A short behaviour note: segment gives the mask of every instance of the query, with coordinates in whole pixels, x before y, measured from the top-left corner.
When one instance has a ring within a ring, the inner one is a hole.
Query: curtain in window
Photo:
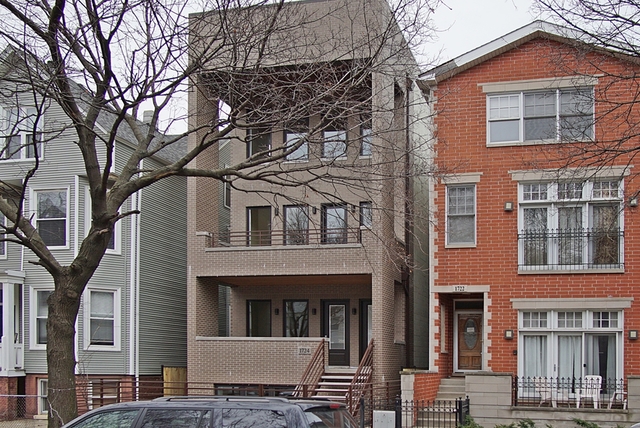
[[[605,383],[609,380],[614,380],[616,377],[616,334],[590,334],[586,336],[587,345],[586,348],[587,353],[586,370],[585,374],[594,375],[600,375]]]
[[[559,264],[564,265],[571,265],[582,264],[582,258],[583,248],[582,239],[583,235],[582,220],[582,207],[558,207],[559,220],[558,241],[559,249]]]
[[[617,265],[619,262],[619,231],[618,226],[619,210],[619,206],[617,205],[594,205],[592,208],[593,222],[593,226],[591,243],[593,258],[593,264],[613,264]]]
[[[582,336],[558,336],[558,347],[557,351],[558,369],[558,383],[560,388],[567,389],[575,393],[576,382],[581,378],[582,360],[581,352],[582,346]]]
[[[547,358],[547,335],[541,335],[536,336],[532,335],[527,335],[523,337],[523,364],[524,368],[523,375],[526,378],[537,376],[547,377]]]
[[[529,266],[538,265],[546,265],[548,262],[548,247],[547,224],[547,208],[525,208],[523,212],[524,216],[524,235],[523,248],[524,264]]]

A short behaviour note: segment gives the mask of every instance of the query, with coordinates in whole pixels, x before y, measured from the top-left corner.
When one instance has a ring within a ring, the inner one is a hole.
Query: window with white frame
[[[363,202],[360,202],[359,206],[360,210],[360,226],[368,228],[372,228],[372,203],[367,201]]]
[[[446,210],[447,214],[446,232],[447,242],[448,245],[474,245],[476,242],[476,203],[475,192],[476,188],[475,184],[465,184],[461,185],[448,185],[446,189],[447,193],[447,206]]]
[[[47,337],[48,299],[53,290],[49,289],[41,289],[33,288],[31,291],[31,312],[32,316],[31,329],[31,347],[37,349],[44,349],[47,343]]]
[[[271,144],[271,131],[265,128],[252,128],[247,130],[246,145],[246,155],[248,159],[254,156],[257,158],[265,158],[270,156]]]
[[[49,410],[48,395],[48,379],[38,379],[38,393],[39,397],[38,404],[38,414],[48,414]]]
[[[42,156],[41,132],[42,124],[42,118],[35,107],[20,108],[16,107],[11,108],[7,107],[2,107],[0,112],[1,116],[0,129],[0,160],[17,160],[34,159],[37,155],[40,159]]]
[[[594,134],[594,95],[593,88],[563,88],[501,94],[491,94],[487,96],[488,143],[496,143],[547,141],[590,141]]]
[[[618,269],[623,267],[622,193],[620,181],[615,179],[576,181],[519,183],[519,269],[529,270],[603,269]]]
[[[84,333],[85,349],[89,348],[94,349],[119,349],[120,343],[119,318],[120,320],[120,294],[119,290],[107,289],[99,289],[89,288],[85,296],[84,320],[85,319]]]
[[[55,189],[53,190],[41,190],[34,192],[36,204],[36,225],[38,232],[46,245],[50,247],[66,247],[68,242],[68,189]]]
[[[569,309],[539,310],[533,311],[523,310],[519,311],[519,336],[521,349],[518,353],[520,375],[526,379],[538,376],[556,378],[566,381],[578,381],[588,375],[601,375],[604,381],[603,385],[615,385],[622,375],[621,361],[623,348],[622,325],[622,311],[586,310],[571,308]]]
[[[107,246],[106,253],[113,254],[121,254],[121,220],[114,224],[113,230],[111,232],[110,238]],[[85,186],[85,193],[86,197],[85,202],[85,235],[89,235],[88,234],[90,230],[92,221],[91,208],[91,199],[89,186]]]

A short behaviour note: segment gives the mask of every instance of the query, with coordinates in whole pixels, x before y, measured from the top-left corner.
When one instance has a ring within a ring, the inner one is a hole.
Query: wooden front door
[[[457,370],[463,371],[482,370],[482,313],[457,313]]]
[[[329,365],[340,366],[350,366],[349,345],[349,300],[332,300],[322,302],[323,310],[323,335],[329,339]]]

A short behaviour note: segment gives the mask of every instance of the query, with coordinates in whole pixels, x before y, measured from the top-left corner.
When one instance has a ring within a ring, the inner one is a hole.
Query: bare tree
[[[410,90],[411,79],[419,74],[410,49],[430,35],[429,16],[439,0],[394,0],[390,6],[385,2],[335,2],[330,4],[343,8],[342,21],[327,20],[336,10],[320,7],[321,14],[306,14],[292,2],[260,0],[217,0],[196,7],[210,12],[187,15],[196,8],[192,2],[151,0],[87,2],[24,0],[0,0],[0,39],[7,48],[2,58],[2,104],[21,106],[22,113],[4,119],[1,159],[10,159],[22,150],[30,151],[33,161],[18,180],[1,181],[0,213],[9,220],[0,230],[0,240],[22,244],[38,258],[36,262],[51,275],[55,288],[48,298],[47,352],[49,400],[53,413],[48,426],[59,426],[76,416],[74,328],[83,291],[102,260],[116,222],[137,212],[122,212],[123,205],[133,193],[169,176],[201,177],[229,183],[236,189],[251,191],[249,183],[261,181],[280,186],[282,194],[293,188],[316,190],[315,183],[326,182],[354,193],[367,193],[380,181],[397,180],[401,189],[413,175],[428,173],[429,141],[423,133],[407,136],[418,116],[406,114],[399,124],[385,111],[371,111],[372,99],[378,96],[374,73],[400,75],[398,90]],[[91,227],[70,264],[61,263],[49,247],[56,232],[56,212],[43,212],[39,217],[51,219],[47,225],[36,223],[26,206],[29,183],[41,166],[38,151],[71,132],[84,165],[91,196]],[[338,129],[346,120],[374,115],[389,122],[376,139],[367,131],[368,150],[387,150],[382,162],[369,170],[366,179],[353,177],[359,165],[312,162],[282,169],[279,165],[297,156],[309,156],[308,145],[322,143],[322,129],[332,130],[331,154],[343,148]],[[193,82],[209,89],[202,97],[215,100],[203,106],[212,110],[211,120],[190,123],[189,129],[173,135],[158,132],[188,118],[185,109],[176,108],[175,100],[183,99]],[[195,161],[217,151],[220,140],[253,147],[248,159],[227,167]],[[291,139],[278,148],[262,143],[256,130],[280,127],[292,130]],[[159,168],[143,168],[143,160],[177,149],[188,135],[192,143],[179,157]],[[130,137],[134,149],[128,159],[119,165],[114,157],[115,142],[124,134]],[[322,115],[321,125],[299,132],[298,124],[311,115]],[[55,106],[64,112],[64,119],[43,123],[44,114]],[[144,109],[153,111],[147,124],[136,120]],[[405,101],[409,111],[420,96]],[[336,193],[324,191],[328,200],[336,201]],[[400,134],[412,144],[397,143]],[[410,211],[408,204],[398,209]]]
[[[581,144],[567,144],[545,150],[545,161],[549,160],[564,170],[585,171],[595,171],[615,165],[626,165],[625,174],[629,173],[640,151],[640,128],[637,120],[640,91],[638,77],[640,53],[640,4],[634,1],[618,0],[536,0],[535,5],[542,17],[559,25],[559,34],[568,40],[570,49],[559,50],[557,57],[545,59],[554,65],[559,72],[575,76],[576,86],[572,101],[573,117],[589,118],[571,122],[569,117],[561,125],[565,130],[561,138],[571,141],[581,141]],[[579,86],[578,82],[594,78],[599,79],[600,83],[593,94]],[[637,197],[640,188],[628,186],[625,190],[625,196],[629,198]],[[590,111],[593,105],[597,105],[596,112]]]

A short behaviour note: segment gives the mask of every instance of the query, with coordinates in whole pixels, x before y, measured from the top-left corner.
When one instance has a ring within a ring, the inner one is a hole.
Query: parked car
[[[189,396],[187,397],[164,397],[151,401],[143,401],[112,404],[91,411],[66,424],[63,428],[164,428],[169,427],[192,428],[214,428],[223,427],[246,428],[250,427],[273,428],[303,428],[316,427],[357,428],[358,424],[342,403],[323,400],[300,399],[276,397],[203,396]]]

